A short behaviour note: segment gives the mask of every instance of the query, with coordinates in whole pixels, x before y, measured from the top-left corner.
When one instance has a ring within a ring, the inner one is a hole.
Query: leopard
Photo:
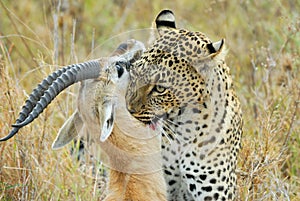
[[[126,106],[131,115],[151,128],[160,131],[162,138],[161,152],[163,161],[164,176],[167,184],[168,201],[193,200],[237,200],[237,166],[238,154],[241,148],[241,141],[243,130],[243,121],[240,101],[236,94],[230,69],[224,60],[228,51],[225,46],[225,38],[213,43],[203,32],[188,30],[176,27],[175,15],[172,10],[164,9],[157,16],[153,24],[156,25],[154,39],[140,58],[131,64],[129,86],[126,93]]]

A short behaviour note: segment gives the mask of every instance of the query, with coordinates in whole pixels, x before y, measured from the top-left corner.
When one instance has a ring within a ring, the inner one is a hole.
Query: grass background
[[[90,0],[32,1],[18,1],[0,0],[0,133],[2,137],[8,134],[27,96],[44,77],[61,66],[86,60],[87,58],[105,56],[104,50],[110,50],[110,46],[106,41],[115,35],[132,30],[149,28],[156,14],[163,8],[173,9],[177,18],[177,26],[206,33],[212,40],[226,39],[228,50],[227,63],[231,69],[237,92],[242,104],[245,123],[244,127],[243,144],[238,166],[238,182],[239,200],[300,200],[300,119],[300,82],[300,29],[299,0],[267,0],[263,1],[247,0],[190,1],[186,0],[167,1],[151,0],[140,1],[128,0],[108,0],[94,1]],[[69,154],[70,146],[59,151],[51,151],[51,145],[59,128],[76,107],[76,92],[78,85],[65,91],[30,125],[20,130],[18,135],[9,141],[0,144],[0,200],[98,200],[102,192],[96,188],[97,184],[89,171],[79,171],[79,164],[73,162]],[[91,51],[99,45],[98,51]]]

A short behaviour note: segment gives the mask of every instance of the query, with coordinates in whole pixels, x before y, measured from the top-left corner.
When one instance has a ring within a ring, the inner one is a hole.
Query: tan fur
[[[57,145],[61,146],[69,142],[59,142],[62,140],[71,138],[75,135],[68,132],[76,130],[79,133],[83,126],[89,133],[89,140],[106,153],[107,157],[102,158],[104,164],[110,168],[110,173],[108,191],[105,201],[125,201],[129,200],[136,201],[151,200],[155,201],[166,200],[166,186],[162,170],[160,149],[161,143],[160,136],[130,115],[126,108],[125,101],[125,94],[127,87],[128,80],[124,79],[124,83],[117,83],[110,77],[115,69],[113,56],[102,60],[104,66],[111,66],[111,72],[102,72],[100,77],[97,81],[93,80],[87,80],[83,83],[78,96],[78,110],[71,117],[72,119],[67,121],[60,130],[57,138],[53,145],[56,149]],[[100,132],[103,125],[106,103],[116,103],[115,120],[113,130],[108,139],[102,143],[100,140]],[[79,127],[73,122],[80,122],[80,120],[84,123]],[[119,55],[123,52],[118,49],[113,55]]]
[[[131,116],[127,110],[125,104],[125,91],[112,89],[117,86],[111,83],[102,88],[102,92],[107,93],[105,89],[109,89],[111,93],[108,98],[116,96],[118,105],[116,110],[115,123],[112,133],[106,142],[99,142],[101,149],[108,155],[108,161],[102,161],[110,167],[110,177],[108,189],[108,194],[105,201],[122,200],[166,200],[166,187],[161,166],[160,143],[160,136],[156,135],[147,127]],[[94,124],[88,126],[88,130],[93,133],[96,132],[92,129],[99,128]],[[101,105],[98,112],[101,112]],[[105,95],[100,96],[105,98]]]
[[[104,149],[110,158],[110,178],[108,190],[108,195],[104,201],[123,200],[166,200],[166,188],[164,179],[161,168],[160,156],[160,152],[150,154],[155,150],[159,150],[160,144],[160,139],[156,137],[146,140],[142,140],[127,136],[118,128],[114,128],[113,132],[107,142],[103,143],[102,149]],[[111,148],[112,144],[115,148]]]
[[[166,188],[162,170],[161,167],[160,142],[160,137],[154,132],[130,115],[125,106],[125,90],[119,90],[117,86],[117,90],[113,92],[117,98],[118,105],[116,110],[115,123],[113,131],[108,140],[100,144],[102,150],[105,151],[109,158],[110,176],[108,191],[108,195],[104,201],[123,200],[166,200]],[[112,86],[108,88],[112,90]]]

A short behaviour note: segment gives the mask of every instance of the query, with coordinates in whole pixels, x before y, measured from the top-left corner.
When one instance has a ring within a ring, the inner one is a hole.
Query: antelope
[[[78,136],[78,132],[83,128],[87,129],[89,136],[107,155],[107,161],[103,161],[110,169],[110,174],[107,195],[104,200],[106,201],[125,200],[166,200],[166,186],[162,170],[160,148],[161,144],[161,140],[158,132],[151,129],[133,117],[127,110],[125,100],[125,95],[130,77],[128,72],[131,62],[138,58],[144,49],[144,45],[141,42],[133,40],[129,40],[120,45],[110,57],[103,59],[88,61],[83,63],[68,66],[51,74],[39,84],[29,97],[22,109],[11,132],[5,137],[0,139],[0,141],[8,140],[16,134],[20,128],[32,122],[48,105],[59,93],[69,86],[79,81],[83,82],[78,95],[78,104],[77,109],[63,125],[59,131],[57,136],[52,145],[52,149],[59,149],[67,144]]]

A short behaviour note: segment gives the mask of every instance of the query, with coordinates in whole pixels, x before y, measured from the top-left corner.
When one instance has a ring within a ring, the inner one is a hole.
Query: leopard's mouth
[[[149,120],[146,122],[144,123],[147,124],[152,130],[156,130],[159,125],[159,121],[163,120],[162,121],[166,118],[166,116],[164,113],[163,115],[155,116],[150,120]]]
[[[155,116],[150,122],[149,126],[152,130],[156,130],[156,129],[158,125],[159,118]]]
[[[160,118],[155,116],[156,117],[151,118],[147,117],[136,117],[135,115],[135,118],[142,122],[142,123],[146,125],[157,124],[157,122],[158,122]]]
[[[162,120],[166,119],[167,115],[167,114],[156,115],[154,114],[142,114],[144,115],[138,114],[132,114],[135,118],[144,124],[148,126],[153,130],[157,130],[156,129],[158,125],[160,120]]]

